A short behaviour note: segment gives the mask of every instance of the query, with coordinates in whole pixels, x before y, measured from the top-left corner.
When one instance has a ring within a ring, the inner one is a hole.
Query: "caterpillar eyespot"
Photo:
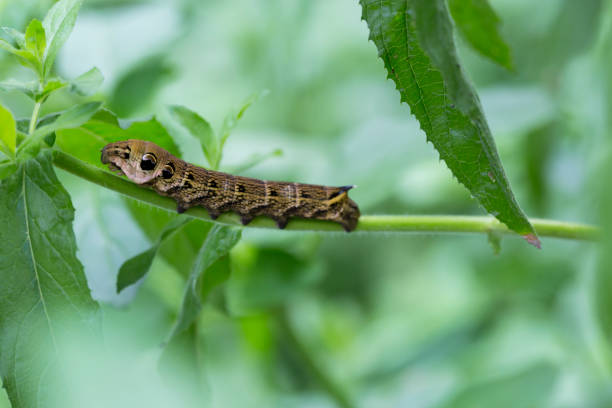
[[[162,178],[166,179],[170,179],[174,174],[174,169],[172,165],[170,164],[166,164],[162,170],[161,174]]]
[[[280,228],[284,228],[291,217],[300,218],[326,220],[338,223],[347,231],[355,230],[360,214],[357,204],[348,197],[348,191],[354,187],[352,185],[337,187],[287,182],[268,181],[238,176],[202,168],[186,162],[174,156],[154,143],[140,140],[128,140],[109,144],[103,148],[101,161],[112,169],[117,168],[132,181],[152,187],[159,194],[173,198],[177,203],[177,211],[181,213],[194,206],[201,206],[207,209],[212,219],[225,212],[231,211],[240,215],[241,222],[246,225],[257,216],[266,216],[272,218]],[[156,163],[164,163],[163,168]]]
[[[150,153],[147,153],[142,156],[142,159],[140,163],[140,168],[145,171],[154,169],[156,165],[156,159],[155,155]]]

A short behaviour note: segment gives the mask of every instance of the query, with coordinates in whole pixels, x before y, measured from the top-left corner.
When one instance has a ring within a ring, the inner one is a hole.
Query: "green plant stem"
[[[345,408],[350,408],[354,406],[346,394],[329,376],[317,363],[311,354],[310,350],[301,342],[290,321],[286,309],[282,308],[275,313],[278,325],[291,349],[299,359],[302,365],[319,385],[334,401],[338,407]]]
[[[42,106],[42,101],[40,101],[35,103],[30,121],[29,125],[28,134],[30,136],[33,134],[36,128],[36,125],[38,118],[41,106]]]
[[[365,215],[360,218],[356,231],[367,232],[455,233],[486,233],[494,231],[506,234],[516,234],[493,217],[485,216],[416,215]],[[56,166],[84,179],[137,200],[171,211],[176,211],[176,202],[170,198],[161,196],[149,189],[141,187],[123,178],[97,168],[56,149],[54,159]],[[600,232],[597,227],[583,224],[541,219],[530,219],[539,236],[569,239],[581,241],[593,241],[598,239]],[[292,219],[287,226],[286,230],[307,231],[343,231],[337,223],[316,220]],[[247,226],[259,228],[276,228],[274,221],[265,217],[257,217]],[[242,225],[238,216],[231,213],[225,213],[214,221],[229,225]],[[187,210],[186,215],[196,218],[211,221],[207,211],[199,206]]]

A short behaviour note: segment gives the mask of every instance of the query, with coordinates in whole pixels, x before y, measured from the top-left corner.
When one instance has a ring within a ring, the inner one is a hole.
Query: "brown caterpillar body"
[[[331,187],[298,183],[266,181],[209,170],[188,163],[174,156],[154,143],[140,140],[128,140],[109,144],[103,148],[101,162],[139,184],[151,186],[159,194],[173,198],[177,201],[177,210],[180,214],[192,206],[201,206],[207,209],[212,220],[225,212],[232,211],[240,215],[242,223],[246,225],[255,217],[260,215],[267,216],[275,220],[279,228],[284,228],[290,217],[327,220],[341,224],[347,232],[355,229],[360,213],[357,204],[349,198],[347,192],[354,186]]]

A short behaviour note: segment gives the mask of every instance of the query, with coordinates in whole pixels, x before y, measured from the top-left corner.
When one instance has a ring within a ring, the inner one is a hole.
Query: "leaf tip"
[[[116,286],[116,293],[118,294],[122,292],[125,287],[128,286],[124,283],[123,283],[121,279],[117,279]]]
[[[537,236],[533,233],[528,233],[530,234],[523,235],[523,237],[528,243],[532,245],[538,249],[541,249],[541,242]]]

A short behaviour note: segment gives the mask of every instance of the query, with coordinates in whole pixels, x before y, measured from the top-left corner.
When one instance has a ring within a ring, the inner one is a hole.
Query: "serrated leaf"
[[[449,0],[449,8],[459,33],[470,45],[474,49],[497,64],[510,70],[514,69],[510,49],[500,34],[500,25],[501,21],[489,4],[488,0]]]
[[[203,151],[210,167],[214,170],[218,169],[220,149],[218,141],[212,128],[209,123],[198,114],[183,106],[171,106],[169,110],[173,119],[183,126],[191,136],[199,140]]]
[[[162,243],[173,233],[193,220],[188,218],[182,217],[173,219],[169,222],[161,233],[158,239],[152,247],[133,257],[124,262],[119,271],[117,279],[117,294],[125,288],[135,283],[145,276],[149,270],[158,251]]]
[[[9,38],[20,48],[25,48],[25,35],[19,31],[11,27],[1,27],[2,32],[4,32],[8,38]]]
[[[101,106],[101,102],[90,102],[79,105],[73,107],[60,114],[57,118],[50,123],[37,127],[33,134],[28,137],[18,148],[18,159],[25,160],[36,155],[40,148],[43,138],[57,130],[73,128],[77,127],[88,121]]]
[[[60,0],[54,4],[45,17],[42,23],[46,34],[47,46],[44,57],[43,72],[43,78],[47,77],[51,70],[57,54],[71,33],[77,18],[78,12],[82,4],[83,0]]]
[[[218,225],[215,225],[209,232],[205,242],[202,246],[193,265],[187,282],[181,307],[178,318],[170,335],[170,340],[178,335],[190,326],[197,318],[202,306],[203,302],[214,286],[218,285],[228,279],[229,275],[229,270],[224,268],[217,270],[215,274],[210,274],[210,267],[221,258],[227,255],[232,248],[237,244],[241,237],[241,230],[237,228]]]
[[[451,20],[444,0],[361,0],[363,18],[368,24],[371,38],[377,47],[391,79],[395,82],[403,102],[407,102],[427,136],[458,181],[464,184],[485,209],[532,244],[539,247],[540,243],[534,230],[515,199],[505,174],[492,137],[477,96],[461,69],[454,44]]]
[[[44,54],[46,47],[46,40],[45,31],[40,21],[34,18],[29,24],[26,30],[25,37],[25,45],[26,49],[33,53],[34,56],[42,63]]]
[[[179,148],[163,126],[154,118],[144,122],[135,122],[127,129],[120,128],[113,114],[103,110],[98,112],[87,123],[72,129],[57,130],[57,145],[66,152],[100,168],[107,169],[106,165],[102,164],[100,160],[100,151],[107,143],[130,139],[138,139],[151,141],[169,151],[176,156],[181,157]]]
[[[94,67],[85,73],[81,75],[75,79],[70,83],[70,91],[77,94],[81,96],[88,96],[94,94],[98,89],[102,83],[104,79],[103,75],[98,68]]]
[[[0,89],[7,92],[14,91],[18,91],[23,93],[34,100],[35,95],[38,91],[39,87],[38,81],[31,81],[25,82],[19,81],[11,78],[0,82]]]
[[[15,157],[16,141],[16,124],[14,119],[12,113],[0,104],[0,150],[9,157]]]
[[[76,244],[72,226],[74,211],[68,194],[56,178],[52,165],[50,152],[45,152],[34,159],[21,164],[14,174],[0,182],[0,280],[0,368],[2,380],[14,408],[50,406],[46,399],[50,393],[55,392],[56,368],[62,362],[61,353],[71,346],[64,339],[76,330],[82,330],[95,336],[98,322],[97,304],[92,300],[82,267],[76,256]]]

